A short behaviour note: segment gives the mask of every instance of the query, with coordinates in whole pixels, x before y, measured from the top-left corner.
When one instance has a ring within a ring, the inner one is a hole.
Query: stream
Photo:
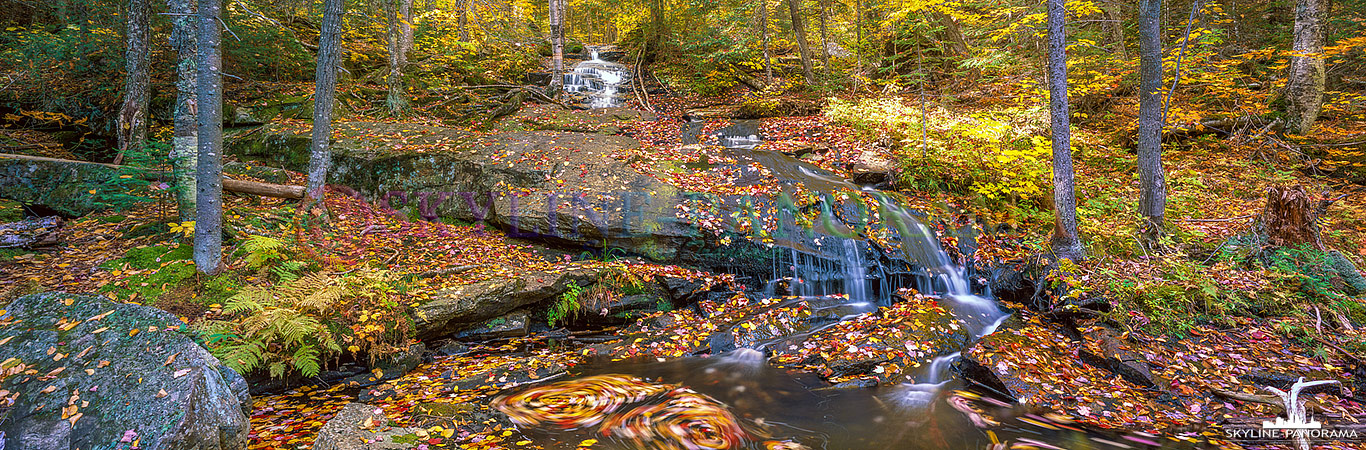
[[[572,376],[522,386],[500,395],[492,405],[545,448],[573,448],[591,439],[598,448],[627,449],[989,449],[1006,442],[1037,448],[1089,449],[1170,447],[1174,443],[1147,434],[1123,434],[1081,429],[1062,416],[1038,413],[955,376],[958,357],[976,339],[993,332],[1008,316],[982,289],[973,290],[972,272],[954,263],[922,216],[906,208],[892,195],[854,184],[812,164],[777,152],[757,150],[764,141],[757,121],[738,120],[715,132],[704,133],[706,121],[686,121],[681,130],[684,144],[713,143],[722,147],[740,184],[762,182],[756,171],[774,175],[781,184],[835,196],[837,192],[862,192],[877,200],[880,228],[895,237],[895,248],[882,248],[836,220],[823,223],[805,237],[776,240],[772,271],[750,305],[759,305],[713,336],[709,354],[672,359],[598,359],[573,367]],[[906,382],[871,386],[833,386],[814,373],[777,367],[771,362],[806,338],[849,321],[869,317],[896,304],[908,289],[938,300],[967,333],[966,345],[937,349],[909,371]],[[565,79],[567,90],[583,94],[591,107],[616,106],[629,76],[621,66],[599,60],[594,49],[592,59],[579,63]],[[792,308],[810,309],[810,317],[781,332],[761,333],[744,328],[769,314]],[[840,206],[824,205],[825,213]],[[715,336],[730,336],[719,344]]]

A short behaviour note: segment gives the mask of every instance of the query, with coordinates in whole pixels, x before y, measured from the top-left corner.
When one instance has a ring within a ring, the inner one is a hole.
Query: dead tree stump
[[[1322,251],[1318,223],[1318,204],[1308,195],[1303,186],[1273,187],[1268,189],[1266,204],[1261,219],[1265,227],[1266,238],[1265,245],[1271,247],[1287,247],[1305,244],[1311,244]]]

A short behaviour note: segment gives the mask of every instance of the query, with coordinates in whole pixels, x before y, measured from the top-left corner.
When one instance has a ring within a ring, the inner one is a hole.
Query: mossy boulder
[[[245,448],[249,427],[250,400],[245,380],[193,341],[186,325],[168,313],[151,307],[116,303],[105,298],[53,292],[22,297],[0,307],[0,335],[5,337],[0,353],[0,391],[6,398],[0,402],[13,402],[0,426],[6,449],[74,449],[127,448],[134,439],[144,448],[175,450],[224,450]]]
[[[117,175],[117,170],[99,164],[44,158],[23,159],[19,158],[0,157],[0,198],[6,199],[26,205],[41,205],[67,217],[78,217],[106,208],[92,192],[95,187],[108,182]]]
[[[616,248],[657,260],[672,260],[701,235],[697,228],[676,216],[675,207],[689,195],[640,172],[620,157],[641,144],[628,137],[579,132],[517,131],[480,135],[465,130],[410,124],[343,122],[334,126],[332,183],[352,187],[373,201],[423,220],[446,220],[493,225],[516,237],[592,251]],[[228,139],[228,153],[298,171],[307,168],[309,127],[274,124],[253,131],[238,133]]]

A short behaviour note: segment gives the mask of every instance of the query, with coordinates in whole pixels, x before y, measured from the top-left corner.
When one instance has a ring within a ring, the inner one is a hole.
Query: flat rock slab
[[[151,307],[115,303],[103,297],[81,296],[55,292],[26,296],[0,308],[0,405],[9,406],[0,423],[6,449],[73,449],[126,448],[136,439],[143,448],[173,450],[229,450],[246,448],[251,400],[244,379],[190,339],[189,329],[171,314]]]
[[[395,442],[394,438],[400,436],[415,436],[416,429],[390,427],[388,420],[380,409],[374,406],[360,403],[352,403],[347,405],[322,427],[313,444],[313,450],[406,450],[414,447],[413,441],[400,438],[404,443]]]

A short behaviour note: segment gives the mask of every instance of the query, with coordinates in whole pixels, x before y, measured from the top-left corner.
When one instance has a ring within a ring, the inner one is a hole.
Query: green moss
[[[146,301],[159,299],[162,295],[178,286],[197,272],[191,259],[192,247],[187,245],[175,246],[154,246],[134,248],[123,257],[105,262],[100,267],[110,270],[135,270],[140,272],[129,276],[122,282],[108,284],[101,288],[101,292],[111,293],[120,298]]]
[[[0,199],[0,223],[5,223],[18,221],[24,219],[24,212],[22,204],[13,200]]]

